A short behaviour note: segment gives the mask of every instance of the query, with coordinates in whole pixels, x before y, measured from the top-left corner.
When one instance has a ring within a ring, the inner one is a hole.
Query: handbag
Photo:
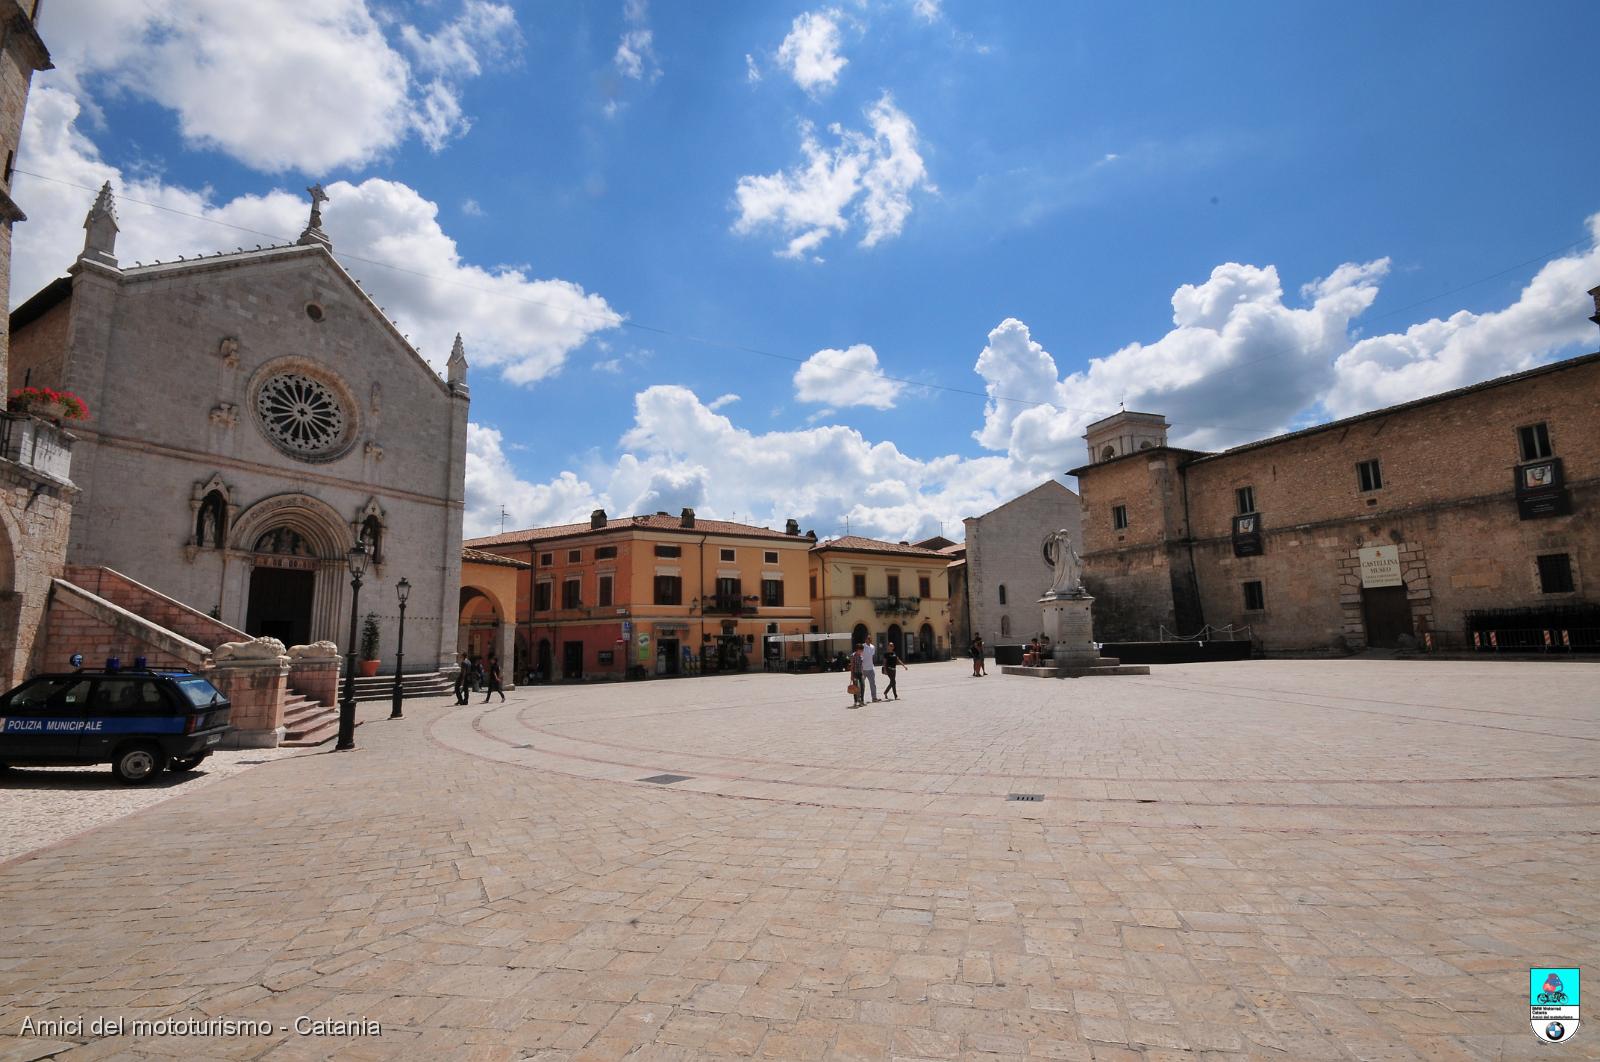
[[[860,688],[856,681],[852,680],[847,687],[847,692],[852,696],[858,695]]]

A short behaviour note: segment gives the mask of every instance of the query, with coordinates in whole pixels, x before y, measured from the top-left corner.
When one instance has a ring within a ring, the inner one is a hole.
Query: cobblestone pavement
[[[286,757],[178,797],[0,869],[0,1057],[770,1059],[1395,1059],[1600,1058],[1600,1036],[1588,1029],[1554,1049],[1533,1038],[1524,1003],[1530,965],[1600,967],[1600,669],[1588,664],[1353,660],[1158,667],[1150,677],[1067,681],[968,676],[964,663],[912,667],[901,675],[906,699],[850,712],[841,676],[765,675],[515,691],[504,704],[408,703],[406,720],[363,725],[356,753]],[[269,1032],[216,1036],[92,1035],[93,1018],[268,1021]],[[379,1035],[296,1035],[296,1017],[378,1022]],[[20,1036],[24,1020],[80,1018],[84,1031]]]
[[[197,769],[187,774],[168,773],[146,786],[122,786],[113,778],[108,765],[66,768],[15,768],[0,776],[0,862],[58,842],[177,796],[186,795],[245,769],[304,750],[284,749],[218,750]]]

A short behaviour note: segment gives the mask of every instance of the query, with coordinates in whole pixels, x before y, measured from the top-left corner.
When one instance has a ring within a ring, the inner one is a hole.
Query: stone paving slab
[[[505,703],[407,702],[407,719],[361,726],[357,752],[289,757],[167,800],[109,826],[0,868],[0,1058],[659,1058],[1470,1059],[1600,1056],[1592,1029],[1554,1050],[1533,1038],[1521,998],[1530,964],[1600,966],[1599,714],[1592,665],[1348,661],[1183,665],[1092,685],[1117,696],[1088,700],[1071,684],[965,678],[962,663],[908,668],[903,699],[849,712],[834,676],[773,675],[515,691]],[[24,1018],[265,1020],[266,1035],[19,1037]],[[378,1035],[298,1035],[297,1018],[377,1022]],[[694,776],[669,786],[638,781],[663,771]],[[1005,801],[1021,791],[1045,794],[1042,804]]]

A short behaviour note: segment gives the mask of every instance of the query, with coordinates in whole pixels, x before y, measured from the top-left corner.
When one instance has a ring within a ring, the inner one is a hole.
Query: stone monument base
[[[1039,601],[1043,609],[1044,633],[1052,642],[1051,664],[1039,667],[1003,665],[1002,674],[1062,678],[1150,674],[1148,665],[1121,665],[1119,659],[1101,656],[1092,638],[1092,598],[1080,588],[1077,592],[1063,595],[1048,593]]]

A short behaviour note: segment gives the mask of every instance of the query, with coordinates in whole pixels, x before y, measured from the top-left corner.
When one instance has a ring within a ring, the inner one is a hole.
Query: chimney
[[[906,540],[899,540],[897,544],[904,546],[908,546],[909,542]]]
[[[681,510],[680,520],[680,525],[685,528],[693,528],[695,525],[695,514],[693,508],[685,507]]]
[[[1589,319],[1600,326],[1600,285],[1589,290],[1588,294],[1594,299],[1595,313]]]
[[[607,527],[607,517],[604,509],[596,509],[591,513],[590,522],[590,528],[597,530]]]
[[[817,536],[815,530],[808,530],[805,536],[810,542],[815,543],[817,540]]]
[[[791,518],[786,521],[785,534],[791,536],[799,536],[799,526],[796,519]]]

